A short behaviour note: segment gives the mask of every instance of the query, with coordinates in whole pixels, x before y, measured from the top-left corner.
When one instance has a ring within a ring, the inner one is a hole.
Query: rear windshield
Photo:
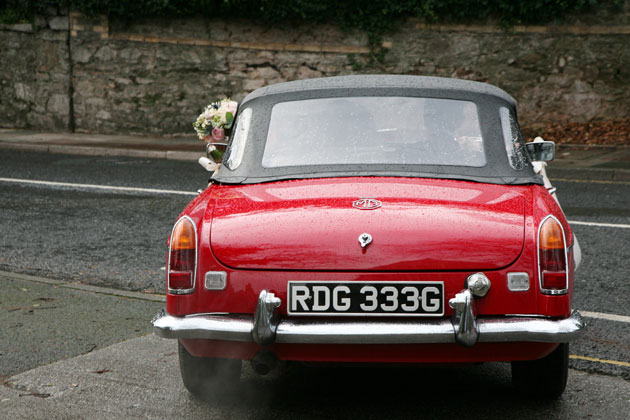
[[[303,100],[277,103],[273,107],[262,162],[263,167],[270,168],[294,166],[349,164],[403,164],[448,165],[482,167],[486,162],[476,104],[470,101],[411,97],[344,97]]]

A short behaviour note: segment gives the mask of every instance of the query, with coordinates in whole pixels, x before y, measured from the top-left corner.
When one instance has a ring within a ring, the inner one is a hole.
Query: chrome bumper
[[[370,320],[319,320],[295,318],[278,320],[272,331],[262,343],[258,338],[254,317],[224,314],[208,314],[177,317],[161,313],[153,321],[154,331],[159,337],[182,339],[206,339],[248,342],[256,341],[260,344],[283,343],[324,344],[397,344],[460,343],[466,345],[475,345],[463,343],[458,337],[459,324],[449,319],[415,321],[407,320],[374,321]],[[575,310],[569,318],[558,320],[523,316],[485,317],[476,319],[477,342],[538,342],[559,343],[572,341],[577,338],[584,328],[585,324],[580,314]]]

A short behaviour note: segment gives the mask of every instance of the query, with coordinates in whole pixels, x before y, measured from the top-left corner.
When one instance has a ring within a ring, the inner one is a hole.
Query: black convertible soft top
[[[247,108],[252,108],[252,118],[242,162],[234,171],[224,164],[212,179],[217,182],[229,184],[248,184],[293,179],[360,176],[389,176],[456,179],[498,184],[542,184],[542,178],[535,174],[531,165],[524,165],[519,171],[510,165],[503,136],[499,108],[506,107],[516,116],[516,101],[504,91],[494,86],[478,82],[454,79],[418,76],[378,75],[359,75],[303,80],[277,84],[258,89],[248,95],[239,106],[239,115]],[[262,161],[272,108],[276,103],[322,98],[361,97],[365,96],[414,97],[463,100],[474,102],[478,111],[486,159],[486,166],[479,167],[446,165],[390,164],[350,164],[290,166],[267,168],[262,165]]]

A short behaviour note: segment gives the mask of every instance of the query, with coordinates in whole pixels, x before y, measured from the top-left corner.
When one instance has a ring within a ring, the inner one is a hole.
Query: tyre
[[[557,348],[548,355],[540,359],[531,361],[515,361],[511,363],[512,379],[513,385],[521,392],[534,396],[549,399],[554,399],[559,397],[564,391],[566,386],[568,374],[568,349],[569,347],[567,343],[561,343]]]
[[[235,359],[227,359],[196,357],[190,354],[180,342],[178,342],[178,348],[181,376],[184,384],[188,391],[194,395],[200,397],[211,397],[213,396],[222,397],[227,394],[235,391],[239,382],[241,366],[241,360]]]

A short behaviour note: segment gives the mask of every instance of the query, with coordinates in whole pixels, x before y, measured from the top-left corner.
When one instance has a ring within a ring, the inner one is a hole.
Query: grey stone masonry
[[[36,20],[35,24],[0,25],[0,101],[0,127],[23,128],[29,127],[55,131],[67,130],[69,126],[70,106],[69,90],[70,80],[70,65],[67,42],[68,36],[68,16],[50,16],[50,17]]]
[[[381,73],[440,76],[484,81],[502,88],[518,100],[521,122],[581,122],[627,118],[630,107],[630,0],[626,1],[613,18],[577,16],[562,24],[542,26],[516,26],[507,31],[495,25],[427,25],[413,18],[401,23],[396,31],[386,35],[382,45],[388,50],[383,63],[369,64],[370,51],[365,33],[343,31],[332,25],[304,25],[296,27],[268,27],[241,20],[187,19],[146,19],[130,23],[110,20],[103,16],[89,18],[78,14],[37,17],[33,25],[0,25],[0,127],[61,131],[74,127],[78,132],[156,134],[192,133],[192,122],[208,103],[226,95],[238,101],[257,87],[290,80],[361,73]]]

